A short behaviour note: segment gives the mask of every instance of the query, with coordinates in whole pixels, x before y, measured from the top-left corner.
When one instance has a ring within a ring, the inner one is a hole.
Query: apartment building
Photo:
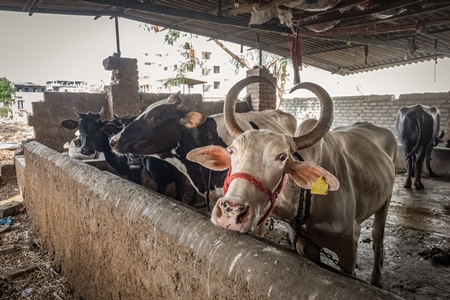
[[[73,81],[59,80],[55,80],[53,81],[47,81],[46,84],[46,91],[49,92],[90,92],[90,88],[87,82],[83,81]]]
[[[46,85],[37,84],[30,82],[16,82],[12,85],[16,88],[16,92],[13,96],[13,102],[10,107],[11,108],[12,118],[15,121],[26,123],[28,115],[32,113],[32,102],[37,102],[43,100],[43,94],[46,90]]]
[[[235,75],[235,68],[230,62],[230,56],[217,46],[211,44],[211,41],[207,47],[201,47],[209,51],[202,51],[196,55],[201,63],[194,70],[186,72],[186,83],[178,86],[171,84],[171,79],[176,78],[182,59],[181,54],[170,49],[163,53],[158,47],[159,51],[147,52],[142,53],[138,59],[139,82],[140,92],[165,93],[174,93],[180,91],[183,93],[197,93],[202,94],[205,100],[223,100],[228,91],[231,86],[246,74],[242,70],[240,75]],[[200,47],[195,49],[199,51]]]

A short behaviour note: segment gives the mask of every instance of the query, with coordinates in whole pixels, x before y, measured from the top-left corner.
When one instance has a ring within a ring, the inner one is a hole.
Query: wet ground
[[[413,189],[404,189],[403,184],[405,176],[397,173],[396,183],[385,230],[385,253],[383,275],[384,283],[383,288],[405,299],[427,300],[431,299],[438,300],[450,299],[450,268],[449,264],[436,263],[419,253],[432,249],[450,250],[450,178],[428,178],[422,179],[426,189],[420,191]],[[365,281],[369,282],[373,263],[373,257],[371,233],[372,219],[363,222],[358,252],[358,266],[356,270],[356,277]],[[286,240],[284,228],[280,223],[275,225],[276,230],[268,233],[267,238],[286,246]],[[328,264],[334,265],[323,256],[322,261]],[[448,259],[449,255],[443,258]]]

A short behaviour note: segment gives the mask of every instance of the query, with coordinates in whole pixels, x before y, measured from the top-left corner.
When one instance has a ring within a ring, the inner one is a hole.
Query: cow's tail
[[[426,133],[424,133],[424,127],[423,112],[421,109],[420,111],[416,111],[416,120],[419,132],[416,144],[412,150],[410,151],[406,157],[406,161],[407,160],[415,153],[417,153],[418,150],[422,140],[424,137],[422,136]]]

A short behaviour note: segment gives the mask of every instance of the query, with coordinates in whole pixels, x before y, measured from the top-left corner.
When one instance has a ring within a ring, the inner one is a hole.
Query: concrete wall
[[[435,147],[432,152],[431,159],[432,159],[430,164],[431,168],[438,176],[449,177],[450,175],[450,149],[441,147]],[[399,160],[398,171],[406,171],[406,165],[405,154],[402,145],[398,143],[398,149],[399,157],[398,155]],[[425,171],[425,162],[424,162],[422,170]]]
[[[73,287],[76,299],[309,299],[400,299],[385,291],[322,269],[290,251],[243,234],[232,232],[213,226],[207,217],[190,208],[135,184],[63,155],[37,142],[30,142],[25,145],[25,171],[24,201],[33,224],[38,230],[44,245]]]

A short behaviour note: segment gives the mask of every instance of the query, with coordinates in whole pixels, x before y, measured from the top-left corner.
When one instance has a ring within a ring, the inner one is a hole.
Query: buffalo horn
[[[320,117],[314,128],[307,133],[300,136],[294,138],[295,143],[298,150],[307,148],[311,146],[317,142],[328,132],[331,125],[333,121],[334,113],[333,103],[330,96],[325,89],[318,85],[313,83],[307,82],[302,83],[298,84],[291,89],[290,93],[296,90],[301,88],[306,89],[312,92],[319,98],[321,109],[320,113]]]
[[[238,96],[242,89],[248,85],[257,82],[261,82],[269,84],[275,88],[274,83],[267,78],[259,76],[251,76],[243,79],[238,82],[231,88],[227,94],[224,105],[224,121],[227,129],[230,134],[234,139],[241,135],[244,131],[237,122],[235,114],[235,108]]]

